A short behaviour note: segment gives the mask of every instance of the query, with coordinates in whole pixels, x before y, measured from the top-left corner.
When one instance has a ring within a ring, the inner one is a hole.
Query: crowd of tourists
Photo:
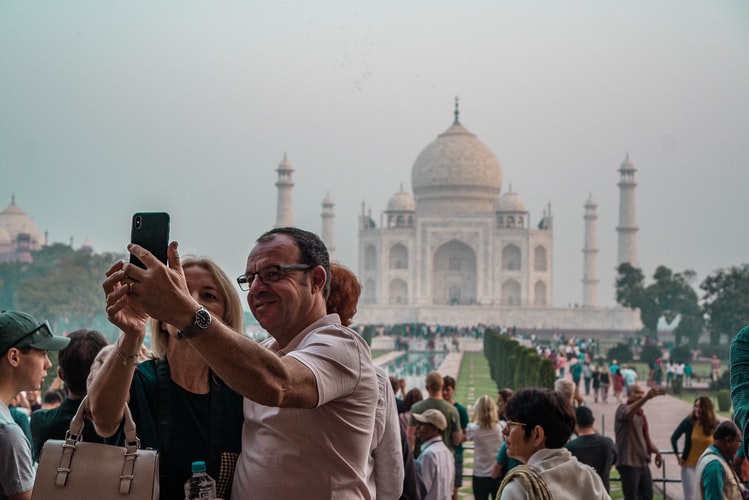
[[[260,344],[242,334],[242,307],[233,282],[210,258],[180,257],[176,243],[169,244],[167,265],[136,244],[127,248],[143,265],[117,261],[107,272],[103,282],[108,320],[121,331],[116,343],[108,344],[99,331],[83,330],[57,337],[48,324],[20,311],[0,311],[0,499],[31,499],[39,461],[49,440],[64,438],[71,418],[81,406],[90,418],[83,432],[83,440],[116,445],[123,443],[122,416],[131,412],[142,445],[159,451],[160,499],[182,499],[192,462],[204,460],[209,475],[216,479],[216,495],[222,499],[316,498],[369,499],[457,499],[463,483],[466,441],[473,442],[472,487],[475,499],[610,498],[610,469],[617,466],[625,498],[652,498],[651,458],[658,466],[663,459],[651,440],[644,405],[665,392],[658,385],[646,391],[625,366],[591,367],[587,358],[566,376],[562,370],[555,389],[521,388],[481,396],[467,408],[455,400],[456,378],[433,371],[426,375],[424,387],[408,389],[373,363],[367,343],[350,327],[362,287],[351,271],[330,261],[326,247],[317,235],[295,228],[275,228],[258,237],[236,282],[246,294],[251,312],[271,337]],[[732,466],[748,416],[749,382],[737,375],[734,400],[739,428],[730,421],[717,424],[709,398],[700,398],[671,438],[682,466],[684,487],[702,498],[740,498],[742,483]],[[593,416],[580,392],[607,403],[610,385],[616,405],[616,442],[595,433]],[[52,364],[47,353],[58,351],[58,380],[39,403],[37,394]],[[748,346],[737,343],[737,353],[749,353]],[[143,345],[149,329],[152,341],[150,350]],[[616,395],[618,378],[625,396]],[[735,358],[749,365],[749,354]]]

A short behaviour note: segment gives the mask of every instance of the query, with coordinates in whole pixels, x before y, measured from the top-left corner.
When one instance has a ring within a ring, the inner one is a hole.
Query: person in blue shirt
[[[741,444],[742,433],[732,421],[723,421],[716,429],[713,435],[714,443],[704,451],[697,463],[697,473],[699,480],[699,498],[705,500],[743,500],[743,487],[732,466],[732,460]]]

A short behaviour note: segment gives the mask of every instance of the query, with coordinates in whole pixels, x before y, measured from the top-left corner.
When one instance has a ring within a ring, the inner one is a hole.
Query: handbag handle
[[[77,411],[70,423],[69,429],[64,440],[69,440],[78,441],[82,440],[82,436],[84,425],[85,416],[88,412],[88,396],[85,396],[81,402]],[[137,448],[139,448],[139,441],[137,437],[136,428],[129,406],[125,402],[124,413],[124,422],[123,429],[126,439],[126,444],[138,443]],[[71,441],[69,444],[73,444]]]
[[[71,465],[77,442],[81,442],[84,423],[84,417],[88,409],[88,396],[85,396],[71,422],[65,438],[65,443],[56,476],[56,485],[61,487],[65,485],[68,475],[71,471]],[[123,428],[126,440],[125,445],[125,451],[122,472],[120,476],[120,495],[128,495],[134,478],[134,468],[140,443],[136,433],[136,427],[127,403],[125,403],[124,412],[124,423]]]

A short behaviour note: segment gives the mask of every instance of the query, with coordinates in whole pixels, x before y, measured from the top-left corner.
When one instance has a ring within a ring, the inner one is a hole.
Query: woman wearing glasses
[[[160,454],[160,499],[184,499],[184,482],[191,476],[191,462],[201,460],[206,462],[209,475],[217,481],[217,493],[220,498],[229,499],[234,468],[241,448],[241,435],[243,420],[242,397],[224,384],[212,371],[201,356],[174,327],[151,319],[127,300],[128,294],[138,294],[138,282],[123,286],[108,278],[103,285],[107,296],[109,320],[124,333],[94,378],[89,389],[89,404],[97,431],[105,437],[116,433],[123,417],[124,405],[129,401],[141,446],[158,449]],[[181,261],[187,285],[193,297],[214,316],[241,335],[243,313],[239,297],[231,281],[215,263],[205,258],[183,257]],[[153,357],[138,364],[138,355],[145,337],[147,321],[151,332]],[[110,276],[121,267],[119,262],[106,275]]]
[[[499,496],[502,500],[528,499],[543,500],[554,498],[555,500],[606,499],[610,498],[600,478],[593,468],[581,463],[564,447],[573,431],[575,424],[575,416],[570,404],[554,391],[543,389],[522,389],[513,395],[506,407],[507,424],[503,430],[509,455],[525,463],[508,472],[500,487]]]

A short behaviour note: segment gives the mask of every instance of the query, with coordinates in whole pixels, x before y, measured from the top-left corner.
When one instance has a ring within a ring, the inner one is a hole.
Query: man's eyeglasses
[[[8,349],[16,347],[26,339],[32,336],[38,332],[42,330],[46,330],[46,335],[52,337],[51,329],[48,321],[44,321],[46,322],[40,324],[34,329],[24,335],[20,338],[14,343],[8,347]]]
[[[507,421],[506,419],[506,428],[508,433],[511,431],[514,426],[519,426],[523,427],[526,425],[525,423],[517,422],[508,419]]]
[[[247,273],[239,276],[236,280],[241,290],[245,291],[249,291],[256,277],[264,284],[268,285],[269,284],[278,281],[282,275],[282,271],[298,270],[302,271],[306,271],[315,267],[315,266],[304,264],[290,264],[288,265],[280,265],[270,266],[253,273]]]

